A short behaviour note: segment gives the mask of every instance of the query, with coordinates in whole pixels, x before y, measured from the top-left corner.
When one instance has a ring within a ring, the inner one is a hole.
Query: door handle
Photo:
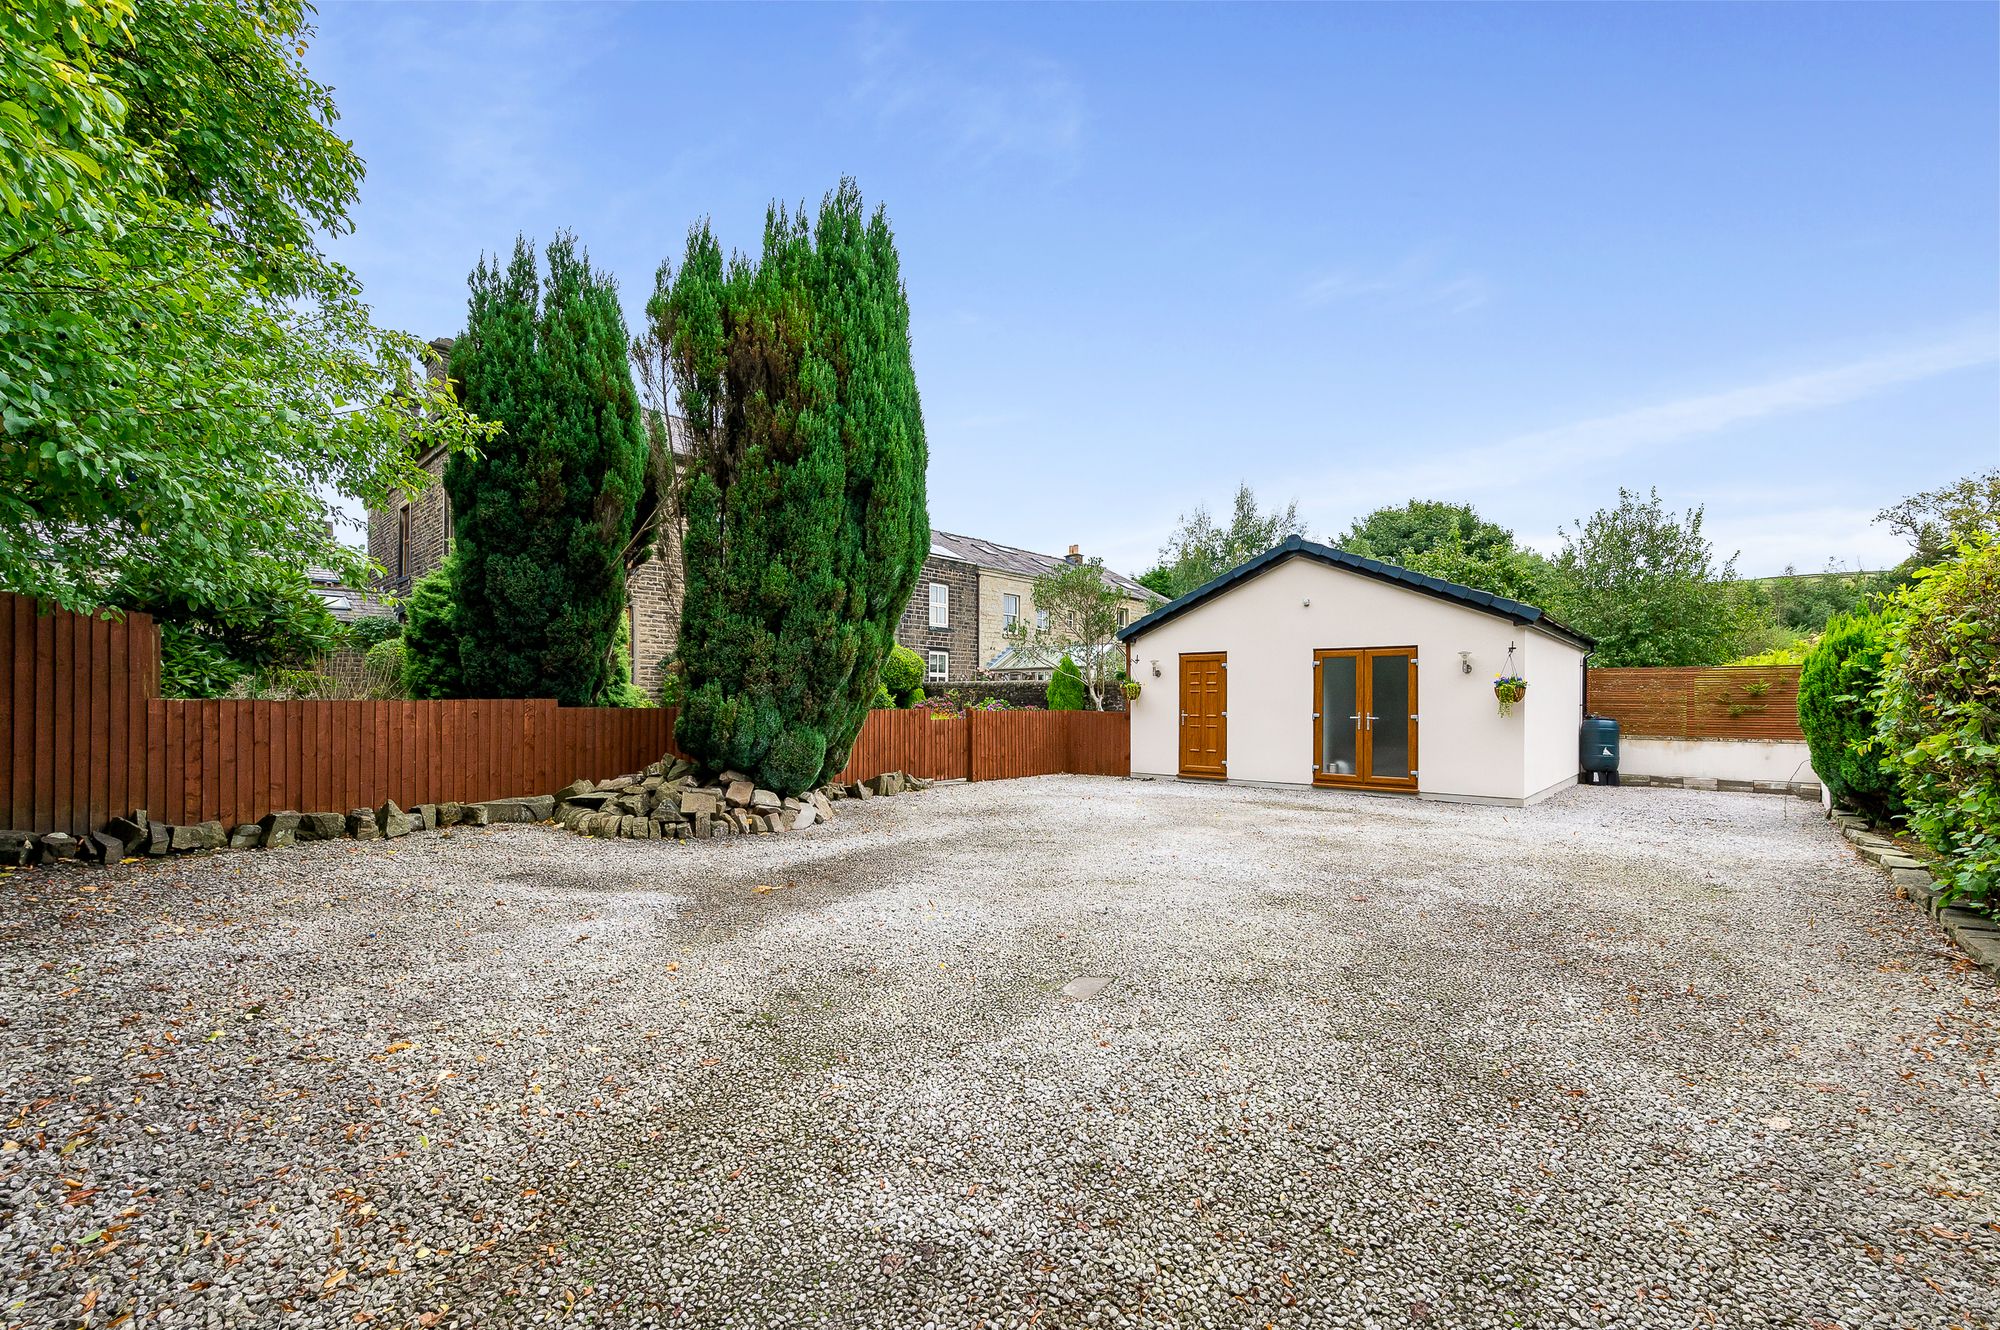
[[[1366,713],[1366,728],[1372,731],[1372,724],[1378,717],[1372,713]]]

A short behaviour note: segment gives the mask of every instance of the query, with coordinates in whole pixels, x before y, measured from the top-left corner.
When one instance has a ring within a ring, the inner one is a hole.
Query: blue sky
[[[1710,532],[1746,573],[1894,562],[1901,548],[1871,517],[1900,496],[2000,463],[2000,9],[1987,5],[1145,7],[440,5],[324,3],[309,60],[369,166],[353,233],[332,248],[361,275],[380,320],[431,337],[463,326],[466,274],[481,252],[573,228],[638,317],[661,259],[679,260],[689,222],[708,215],[726,246],[754,247],[770,200],[815,201],[845,173],[890,210],[904,262],[930,447],[929,499],[934,526],[1052,552],[1073,544],[1136,572],[1194,503],[1222,509],[1243,479],[1268,503],[1297,497],[1316,537],[1339,533],[1356,514],[1414,496],[1466,500],[1538,546],[1627,487],[1657,486],[1672,506],[1706,505]]]

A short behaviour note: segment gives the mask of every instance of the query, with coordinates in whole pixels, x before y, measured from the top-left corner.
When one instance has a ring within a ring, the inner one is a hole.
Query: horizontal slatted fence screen
[[[118,618],[78,616],[9,592],[0,595],[0,723],[0,818],[8,829],[66,832],[81,837],[139,803],[147,786],[147,704],[158,688],[158,632],[149,615],[134,613]]]
[[[1799,666],[1741,666],[1735,667],[1592,668],[1588,673],[1588,707],[1592,713],[1618,720],[1624,736],[1636,738],[1699,739],[1750,739],[1804,741],[1796,719]]]

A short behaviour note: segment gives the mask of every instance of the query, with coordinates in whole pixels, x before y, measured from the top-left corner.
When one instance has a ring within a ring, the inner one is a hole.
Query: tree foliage
[[[675,376],[693,450],[684,491],[686,586],[679,643],[684,688],[676,735],[682,748],[708,769],[736,768],[787,794],[818,785],[840,770],[877,691],[879,671],[928,549],[925,485],[927,450],[909,339],[909,312],[893,235],[881,208],[865,217],[860,192],[850,179],[824,198],[815,220],[775,205],[767,214],[761,258],[727,263],[706,222],[691,233],[682,265],[667,286]]]
[[[925,659],[913,650],[900,644],[894,644],[884,659],[880,671],[881,683],[895,706],[907,708],[923,696],[922,684],[927,673]]]
[[[1876,519],[1909,540],[1914,550],[1905,566],[1905,572],[1947,560],[1963,543],[2000,538],[2000,467],[1963,478],[1934,490],[1919,492],[1881,511]]]
[[[1703,511],[1699,506],[1679,516],[1665,510],[1656,490],[1645,498],[1621,488],[1617,508],[1599,510],[1573,530],[1563,530],[1564,547],[1555,561],[1542,607],[1598,642],[1592,663],[1602,666],[1710,666],[1732,658],[1748,617],[1747,601],[1734,570],[1734,557],[1715,565],[1712,544],[1702,535]]]
[[[1479,516],[1470,504],[1412,499],[1402,505],[1377,509],[1350,524],[1348,531],[1333,541],[1343,550],[1525,602],[1537,603],[1547,585],[1550,564],[1539,554],[1516,544],[1512,532]]]
[[[1159,563],[1136,580],[1171,599],[1185,594],[1292,536],[1305,534],[1305,522],[1298,516],[1296,500],[1281,510],[1261,511],[1250,485],[1242,482],[1236,492],[1228,522],[1220,525],[1203,504],[1180,517],[1177,527],[1160,552]]]
[[[1050,711],[1076,711],[1084,709],[1086,694],[1084,679],[1075,660],[1066,653],[1060,657],[1051,675],[1045,694],[1046,705]]]
[[[412,632],[412,666],[435,696],[552,697],[567,705],[631,703],[629,647],[621,670],[616,647],[624,619],[627,546],[645,482],[649,448],[628,363],[628,337],[613,280],[594,269],[566,232],[547,245],[544,282],[531,244],[520,238],[506,267],[483,257],[471,276],[467,329],[451,346],[451,370],[467,408],[506,430],[481,456],[459,455],[448,463],[445,478],[454,517],[450,632]]]
[[[1816,770],[1832,795],[1883,821],[1900,810],[1895,774],[1875,740],[1876,716],[1874,694],[1880,683],[1888,627],[1879,616],[1835,616],[1803,662],[1798,688],[1798,717]]]
[[[330,536],[331,491],[374,502],[424,484],[409,436],[461,448],[488,434],[422,372],[420,342],[374,326],[353,275],[319,251],[316,235],[346,232],[363,165],[334,129],[331,93],[308,76],[299,58],[312,31],[297,0],[183,5],[160,0],[30,0],[0,8],[0,584],[84,611],[109,604],[149,610],[193,642],[255,665],[323,649],[334,628],[304,579],[307,566],[325,567],[352,586],[366,584],[368,561]]]
[[[1912,830],[1946,858],[1948,896],[2000,917],[2000,537],[1976,533],[1951,557],[1919,573],[1892,603],[1879,700],[1878,733],[1896,772]]]
[[[1065,562],[1053,573],[1036,579],[1031,588],[1037,623],[1022,621],[1006,631],[1010,640],[1046,657],[1062,655],[1077,669],[1093,709],[1102,710],[1105,693],[1116,683],[1124,662],[1123,648],[1117,640],[1124,593],[1110,580],[1100,558],[1078,563]]]

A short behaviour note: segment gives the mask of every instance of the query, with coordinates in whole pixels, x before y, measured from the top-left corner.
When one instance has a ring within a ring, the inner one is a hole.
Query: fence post
[[[967,779],[969,783],[978,780],[979,741],[980,731],[979,718],[983,713],[976,708],[966,710],[965,717],[967,728]]]

